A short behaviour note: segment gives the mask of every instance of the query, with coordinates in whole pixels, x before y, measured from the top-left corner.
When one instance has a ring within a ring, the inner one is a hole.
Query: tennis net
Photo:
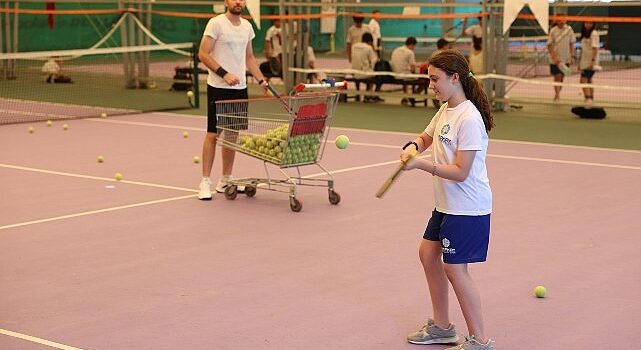
[[[196,101],[185,93],[198,83],[198,74],[193,74],[193,43],[133,46],[95,49],[13,53],[0,53],[0,124],[7,124],[47,120],[84,118],[185,109],[192,107]]]

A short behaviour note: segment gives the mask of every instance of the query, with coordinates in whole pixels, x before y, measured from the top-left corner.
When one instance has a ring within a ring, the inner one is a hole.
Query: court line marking
[[[11,331],[0,328],[0,334],[2,334],[16,338],[29,341],[63,350],[83,350],[83,349],[59,343],[29,335],[21,333]]]
[[[91,215],[119,210],[132,208],[175,201],[190,198],[195,198],[194,193],[189,195],[185,195],[174,197],[136,203],[114,207],[100,209],[77,213],[42,219],[0,226],[0,230],[48,222]]]
[[[641,154],[641,151],[635,150],[612,148],[595,147],[591,146],[571,145],[526,141],[522,141],[498,139],[491,139],[488,141],[492,142],[516,144],[566,148],[580,149],[630,153]],[[392,131],[372,130],[356,128],[338,127],[332,127],[330,124],[330,130],[333,129],[370,133],[392,135],[416,136],[416,133],[396,131]],[[164,124],[144,123],[134,124],[138,122],[116,121],[112,120],[111,122],[144,126],[157,127],[166,127]],[[178,117],[199,118],[206,118],[197,116],[185,114],[176,113],[174,114],[170,114]],[[205,132],[205,128],[172,126],[174,128],[181,128]],[[88,120],[98,122],[107,122],[107,120],[102,119],[85,119]],[[163,116],[169,116],[170,113],[163,112]],[[161,114],[157,112],[150,112],[149,114]]]
[[[159,188],[182,191],[191,192],[195,193],[199,191],[193,189],[173,186],[150,183],[136,181],[126,180],[116,181],[115,179],[88,175],[78,174],[40,169],[8,164],[0,163],[0,167],[12,169],[43,173],[64,176],[73,177],[87,179],[122,183],[138,185]]]

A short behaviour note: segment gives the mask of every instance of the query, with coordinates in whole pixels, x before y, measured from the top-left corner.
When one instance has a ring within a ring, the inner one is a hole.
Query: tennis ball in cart
[[[123,175],[121,173],[117,173],[114,175],[114,179],[117,181],[121,181],[123,179]]]
[[[104,161],[104,156],[100,155],[97,157],[97,162],[99,163],[103,163]]]
[[[534,288],[534,295],[538,298],[544,298],[546,295],[546,288],[543,286],[538,286]]]
[[[339,135],[335,140],[335,145],[340,149],[345,149],[348,147],[349,143],[350,142],[348,137],[345,135]]]

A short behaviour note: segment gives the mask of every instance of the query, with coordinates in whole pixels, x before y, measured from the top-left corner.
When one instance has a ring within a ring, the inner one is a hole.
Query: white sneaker
[[[203,200],[210,200],[212,199],[211,186],[211,180],[208,178],[203,178],[200,183],[199,188],[198,199]]]
[[[228,180],[230,179],[234,180],[231,176],[229,179],[220,178],[215,188],[216,192],[220,193],[224,193],[228,185]],[[245,186],[241,185],[237,185],[237,192],[240,193],[244,193],[245,189]]]
[[[588,107],[592,107],[594,103],[593,99],[588,98],[588,99],[585,100],[585,106]]]

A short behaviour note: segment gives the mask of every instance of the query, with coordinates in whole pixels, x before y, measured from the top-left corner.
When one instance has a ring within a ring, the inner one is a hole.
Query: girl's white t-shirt
[[[228,85],[225,81],[214,72],[210,70],[207,81],[208,85],[218,88],[237,89],[244,89],[247,87],[246,80],[246,52],[247,46],[255,36],[252,26],[246,19],[240,18],[240,25],[236,26],[232,24],[225,14],[221,14],[211,19],[210,19],[204,31],[204,35],[211,37],[215,40],[214,48],[210,54],[219,65],[227,71],[237,76],[241,80],[239,84],[232,86]]]
[[[436,210],[447,214],[477,216],[490,214],[492,210],[492,195],[485,162],[489,139],[480,113],[471,101],[467,100],[452,108],[448,108],[448,103],[444,103],[424,131],[433,138],[432,149],[432,157],[436,164],[454,164],[457,150],[476,151],[472,166],[466,179],[461,182],[445,179],[437,176],[433,176],[433,184]]]

